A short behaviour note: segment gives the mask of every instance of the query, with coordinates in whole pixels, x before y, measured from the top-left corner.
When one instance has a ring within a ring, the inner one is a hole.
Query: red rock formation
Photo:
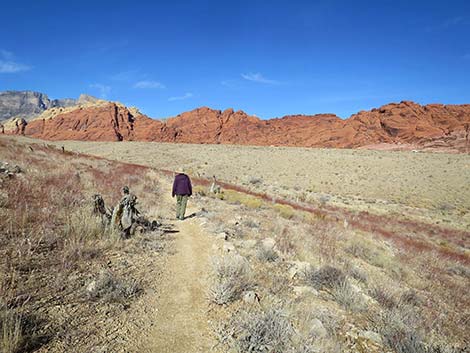
[[[410,102],[402,102],[389,104],[379,108],[360,112],[345,120],[331,114],[323,114],[311,116],[300,115],[264,120],[248,115],[242,111],[225,110],[221,111],[204,107],[183,113],[163,123],[139,114],[134,115],[125,107],[112,103],[100,106],[82,107],[47,120],[33,120],[26,127],[24,134],[44,139],[57,140],[67,139],[101,141],[116,141],[129,140],[189,143],[207,143],[319,147],[355,148],[372,145],[377,146],[381,144],[406,144],[417,148],[438,146],[460,150],[467,148],[469,143],[470,105],[440,105],[436,104],[423,106]]]

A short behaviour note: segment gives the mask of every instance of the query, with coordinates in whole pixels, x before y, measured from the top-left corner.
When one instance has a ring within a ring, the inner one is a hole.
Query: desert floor
[[[271,147],[257,147],[222,145],[167,144],[160,143],[126,142],[119,143],[63,141],[52,143],[66,149],[126,162],[135,163],[175,171],[184,170],[190,175],[210,178],[214,175],[221,180],[280,197],[316,204],[329,204],[360,211],[401,216],[448,227],[470,230],[470,154],[418,153],[407,151],[384,151]]]
[[[15,137],[0,137],[0,163],[7,172],[0,174],[0,223],[5,233],[0,242],[0,350],[7,352],[227,352],[398,352],[468,352],[468,318],[470,278],[469,185],[470,156],[426,153],[138,143],[51,142]],[[109,208],[118,204],[124,184],[138,197],[138,209],[146,219],[161,221],[160,228],[123,236],[92,212],[94,194],[100,193]],[[184,222],[174,220],[175,203],[171,196],[172,172],[183,170],[193,177],[194,190]],[[226,182],[221,193],[211,194],[206,181],[214,175]]]

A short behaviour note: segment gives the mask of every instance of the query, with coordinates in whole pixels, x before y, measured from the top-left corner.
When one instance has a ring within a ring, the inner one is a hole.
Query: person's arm
[[[193,195],[192,194],[192,186],[190,178],[189,177],[187,178],[188,182],[189,196]]]
[[[172,197],[174,197],[176,192],[176,177],[174,180],[172,191]]]

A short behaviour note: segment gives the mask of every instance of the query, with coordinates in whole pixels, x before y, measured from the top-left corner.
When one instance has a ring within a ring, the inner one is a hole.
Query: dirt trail
[[[146,333],[147,338],[142,338],[140,352],[153,352],[157,353],[172,352],[179,352],[192,353],[209,351],[213,345],[210,335],[210,331],[207,319],[208,302],[206,298],[207,280],[210,252],[212,248],[212,239],[203,232],[199,219],[195,218],[188,218],[184,221],[175,221],[175,229],[179,232],[174,234],[174,246],[166,264],[159,288],[154,321],[152,330]],[[186,215],[198,211],[189,205]],[[174,203],[168,197],[164,204]]]

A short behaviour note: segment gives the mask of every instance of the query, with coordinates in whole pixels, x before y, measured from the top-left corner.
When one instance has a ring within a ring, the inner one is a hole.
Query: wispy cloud
[[[220,82],[220,84],[226,87],[230,88],[234,88],[238,87],[237,81],[239,81],[240,80],[236,80],[230,79],[232,80],[224,80]]]
[[[248,73],[246,74],[241,74],[241,77],[246,80],[259,83],[270,84],[279,84],[279,81],[274,80],[266,78],[260,73]]]
[[[158,81],[144,80],[145,81],[140,81],[136,83],[135,82],[134,88],[143,89],[162,89],[166,88],[166,86]]]
[[[17,62],[13,53],[5,50],[0,50],[0,73],[17,73],[19,72],[31,70],[31,67],[27,65]]]
[[[111,91],[111,86],[105,85],[99,83],[95,83],[89,85],[90,88],[97,89],[101,98],[106,99]]]
[[[187,92],[189,93],[186,93],[182,96],[176,96],[168,98],[168,101],[176,101],[188,99],[193,97],[193,94],[191,92]]]
[[[117,81],[132,81],[138,79],[144,78],[139,72],[138,70],[128,70],[126,71],[122,71],[117,73],[110,76],[111,79]]]
[[[430,25],[429,25],[424,29],[428,32],[450,29],[450,28],[464,24],[467,22],[468,18],[463,16],[456,16],[449,18],[445,19],[440,22]]]

